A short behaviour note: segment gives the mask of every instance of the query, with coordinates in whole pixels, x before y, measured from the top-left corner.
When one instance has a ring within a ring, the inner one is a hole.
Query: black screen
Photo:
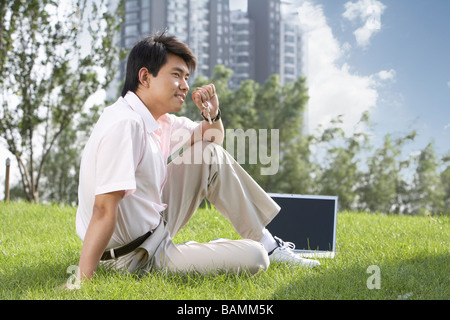
[[[296,196],[284,196],[271,194],[272,198],[277,202],[281,209],[279,213],[266,228],[272,233],[272,235],[277,236],[285,241],[292,242],[296,245],[296,250],[309,250],[334,251],[334,247],[335,219],[337,198],[321,198],[304,196],[300,197]]]

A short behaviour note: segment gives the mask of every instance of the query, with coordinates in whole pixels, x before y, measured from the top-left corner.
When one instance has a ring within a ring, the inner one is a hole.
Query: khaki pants
[[[198,142],[170,163],[168,167],[168,177],[163,192],[163,202],[168,204],[168,208],[162,213],[162,222],[152,235],[136,251],[105,264],[118,269],[125,269],[131,272],[146,272],[152,269],[179,272],[195,271],[203,273],[247,271],[253,274],[268,268],[269,262],[267,253],[262,245],[258,241],[262,238],[265,226],[276,216],[280,208],[221,146],[213,143]],[[204,243],[174,244],[172,239],[189,220],[205,197],[211,202],[218,211],[228,219],[243,239]]]

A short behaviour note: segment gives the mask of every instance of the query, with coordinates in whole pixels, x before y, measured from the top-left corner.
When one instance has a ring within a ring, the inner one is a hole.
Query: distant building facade
[[[295,0],[286,1],[276,0],[248,0],[248,11],[231,11],[229,0],[125,0],[125,18],[119,37],[119,46],[130,50],[138,40],[156,31],[167,30],[169,34],[176,35],[178,39],[188,44],[198,58],[198,66],[194,77],[201,76],[210,78],[216,65],[221,64],[234,71],[230,82],[230,88],[236,88],[243,80],[252,79],[261,84],[265,82],[270,75],[279,74],[281,84],[294,81],[302,74],[302,40],[295,5]],[[121,61],[119,78],[123,80],[125,73],[125,61]],[[117,0],[110,0],[110,4],[119,2]]]

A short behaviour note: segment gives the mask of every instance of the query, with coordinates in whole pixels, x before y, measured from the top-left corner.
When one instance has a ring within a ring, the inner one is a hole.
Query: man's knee
[[[236,163],[236,162],[233,156],[221,145],[209,142],[205,147],[206,148],[204,149],[209,151],[205,153],[207,154],[206,158],[210,154],[211,159],[209,164],[213,163],[220,164],[224,164],[228,165]]]
[[[246,269],[252,274],[255,274],[261,271],[267,270],[270,264],[270,261],[267,252],[264,248],[263,245],[258,242],[251,240],[246,239],[241,241],[246,241],[249,247],[247,254],[247,258],[246,256],[247,265]]]
[[[233,157],[220,145],[213,142],[205,141],[198,141],[192,145],[190,149],[186,150],[190,155],[193,164],[230,164],[234,162]]]

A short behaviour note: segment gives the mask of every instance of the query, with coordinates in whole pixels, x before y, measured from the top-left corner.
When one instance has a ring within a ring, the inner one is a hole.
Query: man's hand
[[[197,88],[192,94],[192,98],[197,107],[200,109],[204,116],[208,118],[208,115],[212,119],[216,117],[218,113],[219,105],[219,101],[216,93],[214,84],[210,84]]]
[[[216,93],[214,84],[210,84],[197,88],[192,94],[192,98],[197,107],[199,108],[204,116],[209,121],[202,121],[202,140],[214,142],[217,144],[221,145],[223,141],[224,137],[224,130],[222,122],[220,119],[215,122],[211,120],[217,117],[219,110],[219,102],[218,97]],[[198,142],[194,134],[191,139],[191,144]]]

